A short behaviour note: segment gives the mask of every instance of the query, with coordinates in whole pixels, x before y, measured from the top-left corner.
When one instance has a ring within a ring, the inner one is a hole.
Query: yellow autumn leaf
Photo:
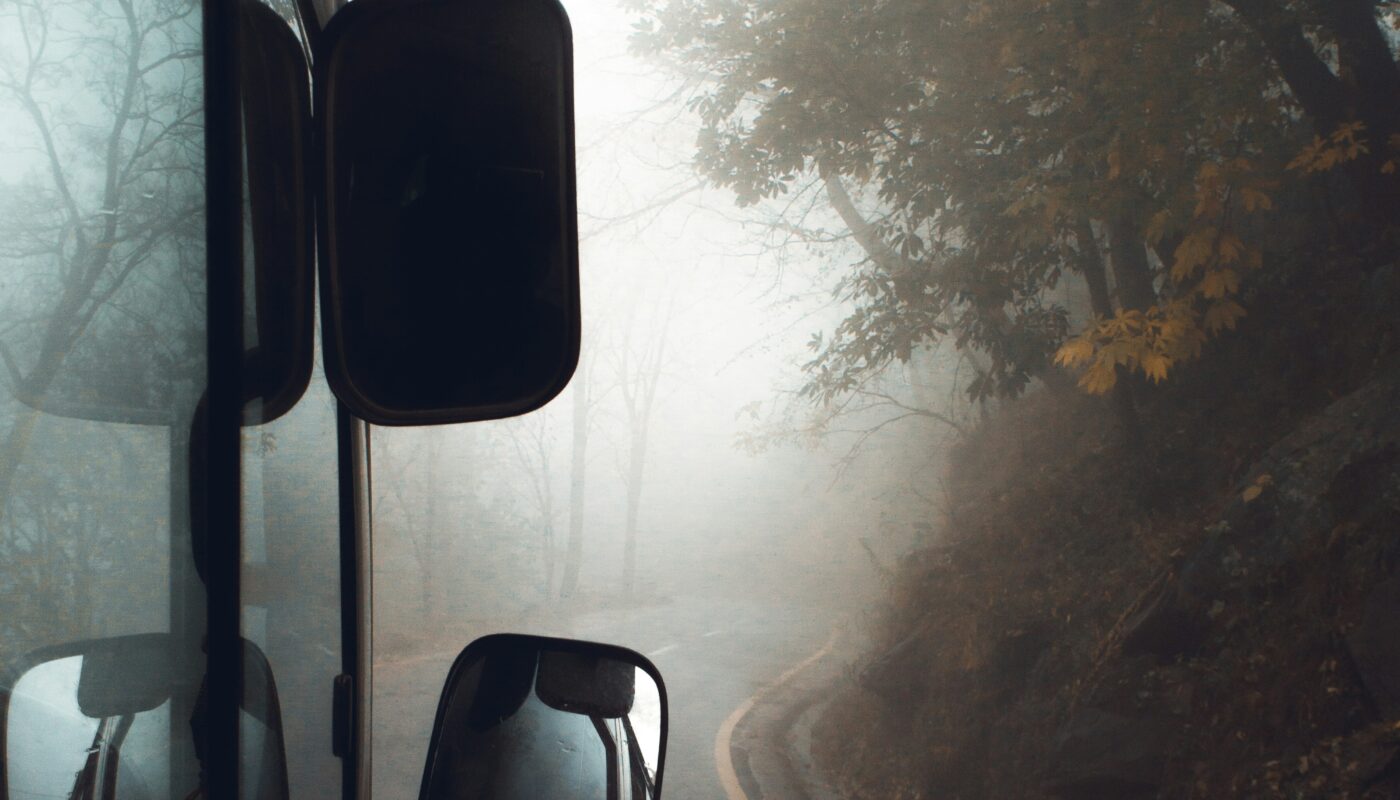
[[[1204,327],[1212,334],[1216,334],[1223,329],[1233,330],[1238,319],[1246,315],[1245,309],[1233,300],[1225,299],[1214,304],[1206,310],[1204,317]]]
[[[1239,260],[1245,249],[1243,242],[1235,235],[1231,233],[1225,233],[1220,238],[1218,245],[1218,250],[1222,263],[1233,263]]]
[[[1161,240],[1165,234],[1167,226],[1171,216],[1169,211],[1164,209],[1158,212],[1151,217],[1144,229],[1144,236],[1147,242],[1155,247]]]
[[[1120,339],[1108,343],[1099,350],[1097,355],[1096,364],[1105,363],[1113,365],[1123,365],[1130,366],[1136,361],[1138,354],[1138,348],[1129,341]]]
[[[1205,297],[1211,299],[1218,299],[1237,292],[1239,287],[1239,279],[1234,270],[1225,269],[1207,271],[1201,280],[1199,286],[1200,290]]]
[[[1273,483],[1273,479],[1271,474],[1263,473],[1256,478],[1252,485],[1245,489],[1242,495],[1244,502],[1248,503],[1259,497],[1265,488]]]
[[[1171,359],[1163,354],[1155,352],[1144,353],[1141,363],[1142,371],[1156,384],[1166,379],[1171,363]]]
[[[1083,374],[1078,383],[1080,387],[1090,394],[1100,395],[1108,392],[1116,383],[1116,373],[1113,365],[1100,359]]]
[[[1094,344],[1085,337],[1077,337],[1062,344],[1056,353],[1055,363],[1061,366],[1072,368],[1088,362],[1094,356]]]
[[[1302,169],[1309,172],[1315,171],[1314,167],[1326,145],[1325,141],[1320,137],[1315,136],[1313,142],[1304,147],[1302,151],[1285,167],[1289,170],[1295,170]]]
[[[1341,123],[1331,135],[1332,141],[1340,144],[1356,140],[1359,135],[1365,131],[1366,127],[1364,122],[1357,120]]]
[[[1364,154],[1368,154],[1370,151],[1369,146],[1363,141],[1349,142],[1345,147],[1344,152],[1347,160],[1353,160]]]
[[[1216,231],[1215,227],[1205,227],[1191,232],[1183,239],[1174,252],[1171,273],[1173,279],[1179,283],[1186,280],[1202,265],[1210,258]]]

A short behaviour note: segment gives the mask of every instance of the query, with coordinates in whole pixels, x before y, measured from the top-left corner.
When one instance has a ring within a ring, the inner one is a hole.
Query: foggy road
[[[727,800],[715,759],[716,737],[733,711],[830,641],[835,615],[810,606],[730,596],[726,598],[681,597],[665,602],[619,610],[585,612],[552,625],[531,625],[525,632],[618,643],[647,655],[661,671],[666,685],[670,715],[662,797],[702,800]],[[424,656],[376,664],[374,679],[375,797],[406,798],[416,796],[431,725],[442,681],[453,658],[465,641]]]

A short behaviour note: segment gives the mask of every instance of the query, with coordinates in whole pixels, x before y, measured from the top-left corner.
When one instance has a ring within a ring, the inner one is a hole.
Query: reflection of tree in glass
[[[169,425],[181,418],[202,378],[203,233],[202,110],[198,4],[189,0],[19,0],[0,8],[0,119],[6,120],[5,140],[17,145],[0,157],[0,314],[7,321],[0,334],[5,389],[0,418],[0,551],[6,562],[4,592],[86,606],[79,594],[95,589],[83,578],[119,556],[110,540],[140,518],[119,516],[152,499],[140,476],[154,466],[132,456],[156,444],[148,434],[93,425],[46,423],[35,407],[63,416]],[[25,458],[36,437],[50,453],[69,449],[92,454],[79,459]],[[74,610],[76,626],[92,625],[91,613]]]

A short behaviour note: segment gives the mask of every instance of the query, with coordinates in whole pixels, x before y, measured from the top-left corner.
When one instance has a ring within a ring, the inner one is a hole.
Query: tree
[[[11,392],[33,406],[44,403],[50,390],[76,391],[61,381],[117,357],[144,378],[149,396],[135,399],[148,407],[168,406],[170,385],[202,364],[201,296],[203,251],[202,132],[199,50],[187,44],[197,40],[198,4],[183,0],[130,1],[114,4],[16,1],[7,8],[21,47],[0,61],[0,94],[9,110],[25,122],[35,147],[34,169],[20,183],[4,186],[3,256],[19,279],[6,298],[13,314],[3,342]],[[0,459],[0,498],[5,498],[35,421],[34,412],[25,412],[10,429]],[[132,280],[153,271],[183,275],[184,298],[147,288],[164,282]],[[94,77],[90,96],[73,95],[67,76],[77,69]],[[116,369],[101,378],[115,380]]]
[[[203,375],[203,120],[198,3],[187,0],[120,0],[109,4],[80,0],[13,0],[0,6],[0,111],[8,159],[0,179],[0,261],[5,267],[0,293],[0,351],[7,394],[0,454],[0,555],[7,567],[0,581],[6,594],[32,601],[44,615],[70,618],[74,637],[102,631],[102,616],[140,607],[89,601],[147,589],[152,582],[126,579],[124,588],[101,585],[112,564],[137,569],[160,563],[147,549],[183,526],[172,519],[179,502],[167,500],[173,432],[102,428],[42,414],[40,408],[62,415],[126,422],[187,426]],[[85,453],[81,459],[25,457],[36,439],[51,453]],[[3,635],[26,637],[22,619],[11,619]],[[54,634],[62,626],[38,626]]]
[[[583,555],[588,444],[591,430],[593,409],[599,398],[591,385],[593,360],[590,349],[582,353],[569,389],[571,397],[571,442],[570,459],[569,524],[559,590],[559,597],[568,598],[577,592]]]
[[[623,589],[628,596],[634,592],[636,583],[636,558],[639,516],[645,473],[651,418],[663,372],[671,321],[675,307],[674,298],[663,306],[656,306],[650,318],[639,318],[639,303],[629,303],[626,307],[631,310],[616,333],[619,339],[613,363],[615,385],[621,396],[627,432],[626,462],[622,468],[625,491],[625,510],[623,564]]]
[[[555,525],[558,513],[556,508],[551,454],[555,446],[555,438],[548,410],[542,409],[532,413],[508,420],[504,424],[508,434],[515,464],[524,479],[517,484],[526,487],[521,491],[532,508],[527,526],[539,531],[538,549],[544,566],[541,589],[545,598],[551,597],[554,591],[557,556]],[[577,582],[577,567],[573,572],[573,581]]]
[[[634,5],[640,15],[634,47],[671,65],[697,86],[691,105],[702,121],[695,166],[711,183],[732,189],[740,206],[764,203],[815,175],[866,258],[839,287],[850,312],[808,365],[805,392],[816,403],[831,403],[857,391],[892,362],[906,362],[919,345],[951,337],[959,347],[984,352],[988,367],[968,388],[973,397],[1018,395],[1034,377],[1054,374],[1052,361],[1082,369],[1081,386],[1094,393],[1117,389],[1125,421],[1132,428],[1134,383],[1161,380],[1244,314],[1240,287],[1266,263],[1265,241],[1247,238],[1254,219],[1273,213],[1282,192],[1300,190],[1287,165],[1309,145],[1347,168],[1362,208],[1373,209],[1377,229],[1397,218],[1391,141],[1400,107],[1396,63],[1377,23],[1394,5],[1357,0],[1285,3],[1272,0],[1132,0],[1112,3],[1089,0],[884,0],[662,0]],[[1096,316],[1072,340],[1069,314],[1049,294],[1068,273],[1080,276]]]

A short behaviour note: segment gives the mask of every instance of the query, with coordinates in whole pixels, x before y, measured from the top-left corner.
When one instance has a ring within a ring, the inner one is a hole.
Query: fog
[[[683,81],[627,51],[634,15],[608,2],[567,3],[575,34],[583,329],[581,364],[568,388],[542,410],[517,419],[432,429],[373,429],[376,793],[409,797],[447,661],[473,637],[504,630],[601,639],[652,654],[671,686],[673,733],[666,794],[684,798],[720,796],[713,754],[720,721],[746,698],[822,645],[834,630],[859,630],[899,559],[926,539],[939,502],[928,490],[955,430],[948,422],[907,412],[929,405],[955,422],[970,419],[955,355],[921,351],[909,370],[893,369],[868,386],[875,393],[834,411],[799,395],[813,335],[826,335],[851,309],[832,297],[840,272],[863,259],[814,179],[775,200],[740,209],[732,192],[704,187],[692,164],[698,127]],[[571,566],[570,535],[581,535],[581,557]],[[635,565],[628,574],[628,535],[634,537]]]
[[[584,343],[579,368],[569,387],[540,411],[517,419],[424,430],[377,429],[373,432],[376,574],[381,585],[405,585],[415,569],[413,541],[458,530],[481,545],[461,552],[465,569],[484,559],[495,565],[491,588],[443,575],[436,590],[478,609],[493,603],[522,606],[557,598],[571,518],[576,404],[586,405],[581,591],[596,596],[625,596],[623,558],[630,490],[636,493],[637,597],[701,594],[745,588],[776,596],[794,589],[781,581],[754,587],[755,568],[782,568],[819,586],[827,569],[835,577],[871,566],[859,540],[867,537],[879,557],[895,559],[910,542],[890,530],[833,530],[837,516],[868,520],[884,499],[908,490],[912,473],[937,470],[939,448],[953,428],[925,417],[891,421],[901,410],[890,406],[835,417],[798,395],[812,335],[826,333],[849,309],[832,299],[833,271],[861,260],[857,247],[839,239],[813,246],[768,224],[802,205],[802,224],[813,231],[840,228],[819,194],[807,189],[756,208],[738,209],[730,192],[701,187],[689,162],[698,126],[685,107],[681,84],[626,51],[630,15],[606,2],[569,6],[575,29]],[[880,385],[903,403],[931,397],[954,419],[968,414],[955,385],[956,359],[944,357],[945,371],[922,369],[917,387],[895,369]],[[411,593],[382,598],[380,621],[394,620]],[[480,508],[513,527],[489,530],[466,511]],[[633,464],[632,451],[640,439],[644,461]],[[551,557],[556,569],[552,586],[544,586]],[[922,366],[934,365],[940,354],[921,354]],[[830,539],[813,542],[814,529]]]
[[[566,3],[574,28],[584,346],[572,383],[543,409],[510,420],[446,427],[368,429],[365,469],[339,474],[339,407],[319,367],[291,410],[269,395],[247,403],[242,435],[240,599],[245,685],[244,764],[260,784],[279,778],[274,743],[284,741],[291,797],[339,797],[344,764],[331,748],[333,682],[343,671],[370,678],[370,703],[353,711],[370,729],[375,797],[416,795],[440,693],[452,659],[473,639],[500,631],[565,636],[631,647],[659,666],[671,714],[664,787],[669,798],[1079,797],[1400,796],[1395,755],[1400,628],[1396,298],[1400,207],[1400,16],[1395,3],[1213,2],[580,0]],[[0,663],[5,779],[12,794],[70,796],[103,778],[194,797],[206,772],[197,747],[209,692],[206,591],[220,490],[231,487],[208,416],[207,255],[202,4],[193,0],[17,0],[0,3]],[[342,488],[369,500],[372,675],[347,666],[342,577]],[[282,352],[275,335],[268,306],[246,301],[245,344]],[[247,353],[241,381],[271,393],[270,362]],[[271,142],[284,127],[246,112],[244,142]],[[261,262],[249,179],[244,264]],[[317,3],[266,0],[286,20]],[[429,214],[444,248],[459,233]],[[597,734],[580,716],[563,727]]]

